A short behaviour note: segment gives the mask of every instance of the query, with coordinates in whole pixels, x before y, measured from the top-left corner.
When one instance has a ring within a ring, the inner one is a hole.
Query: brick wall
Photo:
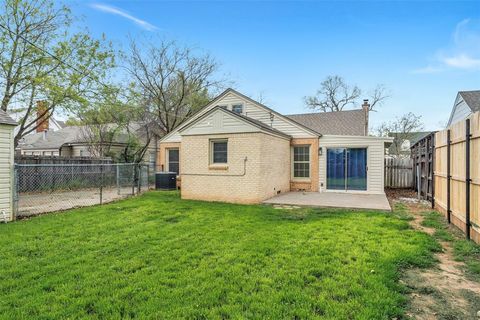
[[[182,152],[181,147],[180,149],[181,144],[180,142],[177,142],[173,143],[159,143],[157,158],[157,166],[156,171],[164,171],[167,169],[166,158],[166,153],[167,149],[172,148],[178,148],[179,150],[180,166],[180,173],[181,171],[181,166]]]
[[[261,187],[262,191],[262,200],[264,200],[272,197],[279,193],[284,193],[290,191],[290,178],[291,166],[290,145],[290,141],[288,140],[263,134],[262,137],[261,176],[262,183]]]
[[[319,139],[317,138],[299,138],[291,140],[291,146],[300,145],[310,145],[310,179],[294,179],[292,174],[290,185],[290,189],[293,191],[319,191],[319,183],[318,179],[319,173],[319,155],[318,157]]]
[[[182,136],[182,155],[180,159],[182,171],[182,198],[212,201],[219,201],[243,203],[257,203],[274,195],[279,191],[283,192],[288,191],[290,172],[289,141],[263,133],[239,133],[233,134]],[[209,164],[210,139],[228,139],[228,162],[226,166]],[[247,162],[243,161],[247,156]]]

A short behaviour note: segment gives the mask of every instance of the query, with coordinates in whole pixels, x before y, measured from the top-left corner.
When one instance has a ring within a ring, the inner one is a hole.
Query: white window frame
[[[323,162],[324,160],[324,185],[323,190],[326,192],[339,193],[337,192],[354,193],[370,193],[370,169],[371,165],[370,152],[371,145],[366,145],[362,144],[358,145],[347,143],[345,144],[339,144],[341,145],[335,144],[325,146],[324,157]],[[367,153],[367,168],[366,166],[367,174],[367,178],[366,180],[367,186],[366,190],[344,190],[338,189],[334,190],[332,189],[328,189],[327,178],[327,173],[328,167],[327,159],[328,149],[335,149],[342,148],[348,149],[351,148],[361,148],[366,149]],[[384,177],[384,167],[382,176]],[[382,186],[384,182],[382,178]],[[321,180],[319,186],[322,182]]]
[[[312,159],[312,145],[310,144],[305,144],[301,145],[296,145],[292,146],[291,151],[291,172],[292,180],[297,181],[311,181],[311,175],[312,165],[311,167]],[[309,153],[309,157],[308,161],[295,161],[294,158],[294,151],[296,147],[308,147]],[[308,163],[309,167],[309,176],[307,177],[295,177],[295,172],[294,167],[295,163]]]
[[[222,138],[224,139],[210,139],[209,144],[209,163],[212,165],[226,165],[228,164],[229,154],[228,139],[226,138]],[[214,162],[214,144],[217,143],[226,143],[227,145],[227,161],[225,162]]]
[[[242,103],[235,103],[237,104],[232,104],[231,107],[231,111],[238,114],[243,114],[244,112],[244,104]],[[235,106],[236,107],[240,107],[241,108],[241,112],[238,112],[234,111]]]
[[[166,148],[166,171],[169,172],[170,172],[170,165],[169,154],[171,150],[177,150],[178,152],[178,158],[179,156],[178,162],[178,166],[179,172],[180,174],[180,149],[178,148],[172,147],[174,148]]]

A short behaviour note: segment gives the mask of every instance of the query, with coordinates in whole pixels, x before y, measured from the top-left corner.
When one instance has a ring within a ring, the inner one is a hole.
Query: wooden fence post
[[[431,172],[431,208],[434,209],[435,207],[435,135],[433,132],[431,135],[431,144],[432,156],[432,160],[431,167],[432,165]]]
[[[449,128],[447,131],[447,218],[449,225],[451,222],[451,203],[450,198],[451,188],[451,156],[451,132]]]
[[[466,119],[466,138],[465,142],[466,144],[465,148],[466,158],[465,166],[466,164],[465,173],[466,195],[465,211],[466,217],[466,238],[470,240],[470,229],[471,225],[470,216],[470,185],[471,181],[470,172],[470,142],[471,138],[470,127],[470,119]]]

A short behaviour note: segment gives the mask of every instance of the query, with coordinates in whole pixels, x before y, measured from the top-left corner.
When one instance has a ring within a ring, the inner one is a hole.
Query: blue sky
[[[436,129],[448,119],[457,91],[480,89],[480,2],[440,1],[375,1],[347,2],[343,1],[319,2],[306,1],[190,2],[138,1],[93,1],[71,2],[74,14],[81,15],[91,32],[98,37],[103,33],[118,46],[126,48],[128,36],[152,35],[174,40],[183,45],[192,46],[215,57],[221,64],[221,71],[234,81],[234,88],[254,98],[262,97],[267,105],[285,114],[308,112],[303,102],[303,96],[314,94],[320,83],[326,76],[336,74],[344,77],[347,82],[358,85],[366,93],[378,84],[385,84],[392,96],[377,113],[372,114],[372,127],[410,111],[422,116],[426,129]]]

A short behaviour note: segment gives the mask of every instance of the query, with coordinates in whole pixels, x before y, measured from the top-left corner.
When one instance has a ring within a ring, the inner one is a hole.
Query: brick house
[[[325,113],[315,113],[292,115],[283,115],[232,89],[227,89],[191,118],[159,141],[157,162],[162,170],[177,172],[181,181],[181,197],[187,199],[192,199],[246,203],[257,203],[281,193],[291,191],[332,192],[352,192],[376,194],[384,194],[384,162],[385,144],[391,143],[392,138],[381,138],[368,136],[368,104],[364,103],[363,109]]]

